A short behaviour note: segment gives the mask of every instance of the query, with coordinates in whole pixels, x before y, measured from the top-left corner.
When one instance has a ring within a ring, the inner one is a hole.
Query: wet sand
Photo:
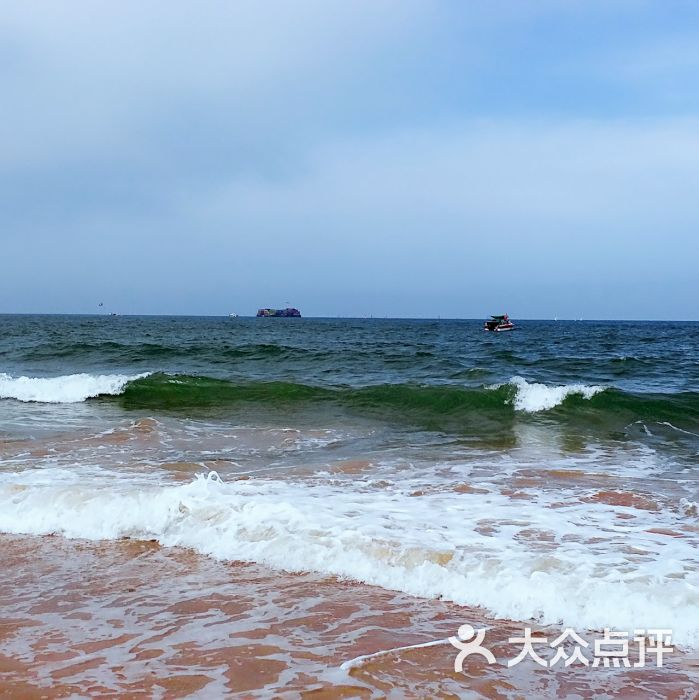
[[[529,659],[514,667],[506,666],[520,650],[508,638],[521,637],[528,622],[492,618],[483,610],[313,573],[286,573],[257,564],[217,560],[180,547],[161,547],[156,541],[107,539],[122,531],[120,523],[131,511],[119,506],[102,522],[102,510],[92,524],[92,541],[59,536],[0,536],[3,570],[0,572],[0,696],[29,697],[488,698],[506,700],[543,697],[696,699],[699,685],[699,658],[681,649],[667,657],[665,668],[540,667]],[[0,457],[9,475],[6,487],[7,509],[14,508],[16,523],[30,531],[36,519],[46,523],[52,507],[64,509],[60,528],[37,526],[36,531],[57,532],[67,523],[74,533],[84,523],[85,507],[107,493],[103,503],[143,506],[136,527],[138,533],[149,532],[152,501],[166,486],[191,483],[196,474],[214,470],[230,483],[251,484],[250,498],[235,512],[242,528],[247,510],[271,485],[288,484],[293,496],[332,486],[336,496],[354,494],[358,500],[345,512],[338,505],[336,515],[345,529],[298,531],[308,538],[288,542],[332,541],[356,525],[357,511],[392,493],[398,514],[410,514],[410,528],[392,520],[394,529],[367,530],[372,535],[368,559],[374,567],[405,566],[411,576],[425,562],[444,567],[444,574],[458,551],[478,545],[485,559],[499,539],[541,557],[555,557],[557,550],[574,540],[586,556],[619,551],[622,563],[636,571],[652,552],[663,552],[668,541],[696,542],[696,504],[687,500],[685,483],[617,468],[618,454],[593,453],[573,464],[561,459],[562,450],[532,438],[540,437],[535,430],[523,431],[515,461],[498,453],[473,454],[457,447],[454,454],[440,453],[440,460],[400,460],[358,450],[346,439],[347,453],[338,453],[345,435],[330,430],[258,429],[180,423],[146,417],[116,425],[113,429],[69,431],[42,439],[0,440]],[[271,536],[252,521],[238,532],[238,520],[225,526],[217,501],[173,500],[178,513],[197,512],[186,527],[224,543],[237,536],[247,544]],[[411,520],[423,500],[460,507],[477,537],[463,546],[436,540],[423,546],[430,519]],[[496,655],[497,663],[488,666],[479,656],[468,657],[462,674],[454,671],[455,650],[447,641],[464,624],[488,628],[485,646]],[[556,532],[565,521],[552,519],[558,511],[580,517],[578,530]],[[314,497],[301,509],[303,517],[322,507],[322,497]],[[123,492],[149,494],[143,500],[118,501]],[[295,520],[275,522],[281,540]],[[550,640],[562,634],[560,626],[539,629]],[[601,631],[575,630],[591,643]],[[633,531],[615,530],[615,523],[637,523]],[[576,559],[571,576],[563,580],[579,584]],[[537,564],[537,571],[551,565],[549,560]],[[689,576],[695,559],[686,557]],[[401,527],[411,540],[400,542]],[[346,548],[348,553],[364,551],[360,546]],[[603,506],[606,516],[592,517]],[[108,532],[105,522],[120,525]]]
[[[695,698],[699,675],[699,659],[680,651],[666,657],[665,668],[612,669],[578,667],[543,669],[529,660],[509,669],[505,662],[519,651],[507,639],[522,635],[524,623],[487,618],[483,611],[434,600],[424,600],[370,586],[312,574],[287,574],[256,565],[220,562],[179,548],[165,549],[154,543],[128,540],[96,543],[53,537],[0,536],[4,564],[0,576],[0,694],[7,697],[46,698],[117,695],[121,697],[362,698],[529,698],[536,697]],[[454,673],[455,650],[445,640],[466,622],[476,627],[488,626],[487,646],[499,661],[489,666],[479,657],[468,657],[462,673]],[[541,630],[550,638],[561,633],[561,629]],[[436,641],[435,646],[399,649]]]

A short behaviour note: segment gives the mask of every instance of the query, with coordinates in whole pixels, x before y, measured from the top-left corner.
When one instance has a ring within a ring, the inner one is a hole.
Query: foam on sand
[[[128,382],[147,376],[148,373],[130,376],[124,375],[92,375],[83,373],[46,378],[42,378],[22,376],[16,378],[4,373],[0,373],[0,398],[13,399],[24,402],[55,403],[76,403],[102,395],[116,395],[121,393]]]
[[[54,533],[93,540],[122,538],[154,539],[164,546],[182,546],[219,559],[255,562],[290,572],[316,571],[429,598],[439,597],[464,605],[480,605],[499,617],[590,629],[672,628],[676,644],[699,645],[699,565],[691,538],[669,536],[657,528],[680,530],[689,515],[675,511],[656,513],[601,502],[583,503],[572,496],[554,495],[566,505],[552,508],[544,492],[529,500],[512,499],[495,489],[482,493],[435,492],[415,497],[397,487],[375,490],[360,486],[256,479],[223,483],[213,472],[186,484],[132,482],[117,473],[96,478],[76,469],[56,471],[34,470],[0,474],[0,532],[38,535]],[[614,517],[624,509],[632,519]]]

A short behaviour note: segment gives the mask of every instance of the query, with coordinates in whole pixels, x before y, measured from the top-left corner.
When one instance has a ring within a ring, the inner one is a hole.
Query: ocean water
[[[242,562],[284,575],[321,576],[411,597],[418,601],[444,601],[498,619],[589,629],[669,628],[681,648],[699,648],[699,323],[522,321],[512,334],[484,334],[481,321],[453,320],[250,319],[163,317],[1,316],[0,321],[0,531],[29,543],[46,535],[94,543],[155,541],[165,554],[186,551],[219,562]]]

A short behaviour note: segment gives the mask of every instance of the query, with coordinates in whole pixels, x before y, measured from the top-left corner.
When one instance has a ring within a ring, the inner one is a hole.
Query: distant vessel
[[[230,313],[229,316],[229,318],[237,318],[240,316],[236,313]]]
[[[301,317],[301,314],[299,310],[295,308],[287,307],[289,308],[282,309],[262,308],[258,310],[257,317]]]
[[[510,331],[514,329],[514,325],[510,320],[507,314],[502,315],[492,315],[490,320],[485,321],[484,326],[485,331],[499,332]]]

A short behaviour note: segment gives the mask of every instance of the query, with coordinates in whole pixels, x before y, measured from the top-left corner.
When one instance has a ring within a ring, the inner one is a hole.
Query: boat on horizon
[[[292,307],[288,307],[284,309],[261,308],[257,312],[257,317],[293,317],[298,318],[302,316],[298,309]]]
[[[513,323],[509,318],[507,314],[502,315],[491,315],[491,319],[484,322],[484,331],[499,332],[512,331],[515,327]]]

